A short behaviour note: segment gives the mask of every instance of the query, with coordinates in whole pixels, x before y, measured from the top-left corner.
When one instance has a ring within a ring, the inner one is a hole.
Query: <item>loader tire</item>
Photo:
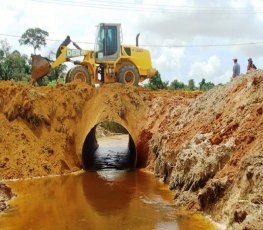
[[[119,72],[119,82],[124,84],[138,86],[139,80],[139,75],[138,71],[135,66],[127,64],[123,66]]]
[[[66,73],[65,79],[65,83],[69,83],[70,81],[69,76],[71,69],[67,71],[69,72]]]
[[[91,84],[89,73],[87,68],[83,66],[76,66],[69,70],[66,76],[66,83],[73,82],[85,82],[89,84]]]

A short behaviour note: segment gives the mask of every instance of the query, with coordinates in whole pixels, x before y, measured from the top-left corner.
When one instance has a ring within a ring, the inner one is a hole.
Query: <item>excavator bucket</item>
[[[32,55],[32,79],[31,83],[33,84],[39,79],[47,75],[51,70],[51,66],[49,62],[46,58],[44,58],[39,55]]]

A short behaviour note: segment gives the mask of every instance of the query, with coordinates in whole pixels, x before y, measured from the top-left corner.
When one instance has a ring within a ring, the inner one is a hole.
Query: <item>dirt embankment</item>
[[[1,124],[0,129],[0,177],[5,179],[14,178],[21,178],[46,175],[51,174],[60,174],[69,171],[73,171],[80,168],[80,164],[74,152],[75,143],[73,129],[76,122],[75,121],[80,116],[82,107],[89,98],[93,89],[89,87],[79,87],[75,85],[59,86],[55,89],[44,87],[34,87],[26,85],[22,85],[12,82],[1,82],[0,87],[0,120]]]
[[[105,85],[99,89],[91,87],[86,84],[68,84],[64,86],[60,85],[54,88],[44,87],[34,87],[27,85],[21,85],[14,82],[0,82],[0,89],[0,178],[8,179],[11,178],[21,178],[54,174],[61,174],[78,170],[82,168],[81,149],[86,136],[88,135],[88,131],[100,122],[107,120],[117,122],[127,128],[134,139],[138,152],[145,155],[143,158],[147,159],[147,152],[142,150],[146,143],[138,137],[146,138],[148,140],[150,136],[144,135],[144,131],[153,133],[154,127],[150,127],[159,117],[151,117],[148,122],[144,119],[147,115],[149,111],[161,109],[156,101],[161,97],[164,101],[168,101],[171,105],[175,100],[184,101],[184,107],[189,103],[187,101],[195,97],[196,93],[191,94],[179,93],[159,92],[156,97],[154,92],[149,91],[136,87],[127,87],[120,84],[115,84]],[[164,113],[165,108],[159,112]]]
[[[158,102],[164,102],[169,106],[175,106],[175,101],[182,111],[199,93],[171,92],[154,92],[146,90],[141,87],[130,87],[119,84],[115,84],[105,85],[99,88],[90,87],[86,84],[75,84],[59,85],[53,88],[45,87],[34,87],[27,85],[23,85],[12,82],[0,82],[0,178],[4,179],[23,178],[67,173],[81,169],[83,164],[82,163],[81,151],[85,138],[91,128],[103,121],[114,121],[122,125],[128,130],[134,139],[138,155],[138,165],[145,166],[146,161],[149,148],[147,144],[157,126],[154,122],[158,121],[158,117],[169,113],[164,105],[159,105]],[[152,114],[151,118],[146,121],[147,114]],[[158,116],[153,116],[156,111],[160,112]]]
[[[202,210],[210,214],[217,220],[225,223],[234,229],[260,229],[263,225],[263,114],[263,71],[260,70],[240,77],[222,87],[218,87],[201,95],[195,100],[182,112],[178,112],[178,106],[170,106],[168,115],[158,119],[159,126],[150,142],[151,159],[148,168],[165,181],[175,192],[175,201],[178,206],[185,206],[191,209]]]
[[[87,131],[99,122],[106,120],[111,120],[119,123],[125,127],[134,138],[139,162],[147,162],[147,168],[163,179],[175,192],[176,196],[175,203],[179,206],[185,206],[191,209],[202,210],[210,214],[218,221],[227,223],[235,229],[256,229],[262,222],[263,196],[263,167],[263,128],[263,71],[259,70],[236,79],[225,86],[219,87],[201,95],[197,92],[159,91],[149,91],[139,87],[125,87],[119,84],[104,85],[99,89],[82,84],[70,84],[53,88],[20,85],[13,82],[0,82],[0,178],[20,178],[53,174],[61,174],[81,169],[82,165],[81,154],[79,150]]]

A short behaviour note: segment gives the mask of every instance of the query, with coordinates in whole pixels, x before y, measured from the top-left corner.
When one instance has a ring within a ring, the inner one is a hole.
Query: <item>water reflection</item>
[[[119,171],[111,170],[105,170],[98,173],[94,172],[89,173],[84,177],[82,179],[83,192],[86,198],[95,210],[99,213],[104,214],[123,209],[127,208],[135,192],[136,184],[136,173],[128,173]],[[129,183],[127,187],[127,179]]]
[[[95,172],[84,172],[78,175],[73,175],[58,177],[8,182],[8,185],[14,188],[15,192],[20,195],[11,201],[11,209],[1,214],[0,223],[1,229],[110,229],[206,229],[214,229],[211,225],[206,223],[199,217],[197,218],[191,215],[181,215],[179,219],[172,205],[172,195],[163,184],[158,182],[152,175],[139,171],[121,171],[107,170],[99,173]],[[190,225],[195,228],[188,228]]]
[[[110,230],[123,229],[141,229],[145,230],[158,229],[175,229],[186,230],[193,229],[197,230],[210,229],[215,228],[198,215],[183,214],[179,215],[173,206],[173,194],[160,182],[150,174],[143,171],[136,170],[132,171],[128,170],[116,170],[111,167],[100,171],[84,172],[84,171],[77,175],[71,175],[56,177],[49,177],[36,179],[16,181],[11,181],[7,183],[19,195],[11,201],[11,208],[0,215],[0,229],[14,230],[21,229],[41,229],[45,230],[60,229],[90,229],[95,230],[106,229]],[[104,153],[97,155],[104,157]]]

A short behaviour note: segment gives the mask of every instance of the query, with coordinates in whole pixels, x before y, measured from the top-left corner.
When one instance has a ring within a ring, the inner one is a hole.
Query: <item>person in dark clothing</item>
[[[239,74],[240,76],[240,66],[237,61],[237,58],[234,58],[233,61],[234,61],[233,70],[232,78],[234,78],[238,76]]]
[[[255,69],[253,70],[257,69],[255,65],[254,65],[252,60],[250,57],[248,60],[247,72],[248,71],[252,69]]]

